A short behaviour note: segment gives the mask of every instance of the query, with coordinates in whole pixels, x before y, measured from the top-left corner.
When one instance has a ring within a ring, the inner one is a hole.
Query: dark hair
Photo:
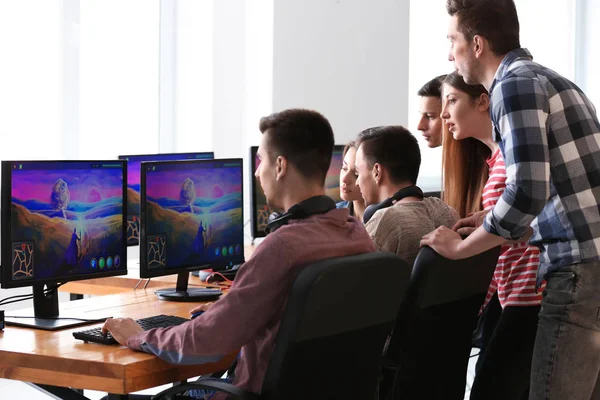
[[[515,4],[513,0],[447,0],[446,7],[449,16],[458,16],[458,31],[462,33],[468,41],[471,41],[475,35],[480,35],[489,41],[493,53],[497,55],[503,55],[515,49],[520,48],[519,31],[519,22]]]
[[[346,145],[344,147],[342,157],[344,158],[347,153],[351,148],[355,148],[355,150],[357,146],[355,141],[351,141]]]
[[[259,128],[262,133],[267,135],[271,159],[281,156],[285,157],[304,177],[317,180],[324,183],[331,161],[334,144],[334,136],[332,128],[328,120],[322,115],[316,111],[303,109],[289,109],[284,111],[261,118]]]
[[[416,138],[405,128],[401,126],[381,126],[367,129],[358,134],[357,141],[357,146],[361,147],[368,165],[371,169],[375,163],[379,163],[387,169],[393,183],[399,183],[408,182],[415,184],[417,179],[421,161],[420,149]]]
[[[425,97],[436,97],[441,98],[441,87],[443,81],[447,75],[443,74],[445,75],[440,75],[432,79],[422,86],[417,93],[418,96]]]
[[[462,140],[455,140],[445,124],[443,130],[442,168],[443,184],[442,200],[457,211],[462,219],[470,213],[482,210],[482,193],[488,178],[489,168],[486,160],[491,156],[491,151],[484,143],[474,138],[466,138]],[[445,78],[443,83],[467,94],[473,102],[483,94],[488,94],[487,90],[481,85],[469,85],[465,83],[463,78],[457,72],[453,72]]]
[[[458,74],[458,72],[454,71],[446,76],[442,83],[453,87],[465,93],[474,101],[480,98],[481,95],[484,94],[488,95],[488,92],[484,86],[480,84],[471,85],[466,83],[463,77]]]

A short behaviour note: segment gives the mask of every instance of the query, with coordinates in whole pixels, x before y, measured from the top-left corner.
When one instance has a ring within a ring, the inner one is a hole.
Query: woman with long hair
[[[442,199],[459,213],[461,218],[483,210],[482,201],[483,190],[488,178],[489,167],[486,161],[497,148],[497,144],[492,140],[491,131],[491,121],[483,108],[479,113],[474,113],[469,116],[470,121],[464,121],[465,126],[473,127],[472,131],[464,128],[454,136],[456,123],[450,125],[445,122],[443,127],[442,172],[443,186]],[[484,95],[487,102],[487,92],[483,86],[479,85],[473,86],[464,84],[460,88],[452,86],[452,84],[458,86],[457,77],[446,78],[445,85],[460,91],[473,102],[480,101],[480,97]],[[444,99],[443,105],[449,109],[456,103],[457,98]],[[463,80],[459,75],[458,79]]]
[[[515,399],[528,399],[532,357],[537,327],[537,318],[542,298],[541,291],[536,291],[536,275],[539,262],[539,249],[522,241],[504,244],[486,298],[486,305],[496,293],[502,310],[491,334],[484,332],[484,343],[471,393],[471,400]],[[459,74],[454,72],[446,77],[443,84],[443,99],[442,118],[445,123],[445,135],[443,142],[444,199],[459,211],[462,217],[482,220],[486,213],[495,205],[505,188],[506,174],[504,162],[499,148],[492,135],[493,129],[489,113],[490,99],[486,90],[482,85],[467,85]],[[461,226],[460,221],[455,227]]]
[[[345,207],[349,208],[350,215],[356,217],[362,222],[365,208],[365,204],[359,187],[356,184],[357,175],[355,165],[356,152],[357,150],[355,142],[353,140],[344,147],[343,154],[343,164],[340,173],[340,196],[343,200],[337,204],[338,208]]]

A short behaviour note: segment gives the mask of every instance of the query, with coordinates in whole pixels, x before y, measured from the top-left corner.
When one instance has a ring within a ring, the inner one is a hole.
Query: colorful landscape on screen
[[[144,224],[144,235],[147,242],[147,269],[192,267],[215,263],[225,264],[229,261],[241,260],[243,256],[243,225],[242,168],[241,161],[216,161],[197,163],[193,162],[163,163],[147,167],[145,181],[146,206]]]
[[[139,237],[140,227],[139,223],[140,217],[140,170],[142,162],[178,160],[197,159],[211,159],[215,156],[213,152],[201,152],[197,153],[179,153],[161,154],[139,155],[119,156],[119,159],[127,160],[127,185],[128,189],[127,204],[127,245],[134,246],[139,244]]]
[[[76,163],[23,163],[12,164],[11,185],[11,222],[12,280],[44,279],[99,272],[107,272],[121,267],[123,254],[123,171],[121,163],[106,164]]]

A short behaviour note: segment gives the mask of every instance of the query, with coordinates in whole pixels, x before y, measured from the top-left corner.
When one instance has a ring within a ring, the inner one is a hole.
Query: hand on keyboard
[[[154,316],[140,319],[134,321],[128,318],[126,319],[109,319],[102,328],[94,328],[82,331],[73,332],[73,336],[77,339],[83,340],[88,342],[92,342],[104,344],[114,344],[121,343],[125,345],[129,337],[140,332],[156,328],[175,326],[188,321],[188,319],[175,316],[163,315]],[[119,341],[117,341],[110,332],[111,330],[110,324],[122,321],[126,321],[128,333],[130,328],[136,332],[124,339],[124,337],[127,333],[119,331],[118,328],[114,331],[118,335],[123,334],[123,337],[118,337]],[[107,323],[110,325],[108,327],[109,333],[103,333],[103,329]],[[107,322],[112,320],[113,322]]]
[[[138,334],[144,331],[133,319],[129,318],[108,318],[105,322],[100,331],[105,335],[110,332],[114,339],[119,343],[123,345],[126,345],[129,338]]]

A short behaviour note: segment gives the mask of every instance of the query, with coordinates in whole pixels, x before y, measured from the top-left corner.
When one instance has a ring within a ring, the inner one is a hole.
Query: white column
[[[600,62],[600,53],[597,51],[600,46],[600,27],[597,22],[600,17],[600,3],[596,0],[576,0],[576,8],[575,63],[575,83],[587,94],[598,110],[600,109],[600,77],[597,72],[597,67]]]
[[[175,152],[175,141],[177,130],[177,119],[176,114],[177,106],[176,102],[177,78],[177,0],[160,0],[159,59],[159,117],[159,152],[164,153]]]
[[[61,64],[60,73],[60,120],[64,146],[64,158],[69,159],[77,159],[80,151],[79,141],[80,129],[80,0],[60,0],[60,60]]]

